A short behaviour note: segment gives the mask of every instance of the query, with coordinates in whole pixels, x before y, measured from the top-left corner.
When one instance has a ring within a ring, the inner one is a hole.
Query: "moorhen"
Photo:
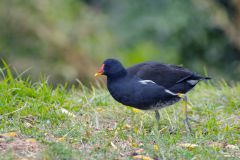
[[[114,59],[106,59],[99,70],[94,76],[103,75],[107,75],[107,87],[110,93],[115,100],[125,105],[133,107],[138,109],[145,110],[154,110],[156,118],[159,121],[160,117],[158,110],[166,106],[172,105],[177,102],[182,98],[185,102],[185,109],[186,117],[184,121],[190,132],[192,131],[191,127],[189,123],[190,118],[188,117],[187,104],[187,98],[185,94],[195,86],[199,81],[204,80],[211,79],[208,77],[204,77],[192,72],[189,70],[182,67],[167,64],[163,64],[156,62],[147,62],[138,64],[126,69],[123,66],[118,60]]]

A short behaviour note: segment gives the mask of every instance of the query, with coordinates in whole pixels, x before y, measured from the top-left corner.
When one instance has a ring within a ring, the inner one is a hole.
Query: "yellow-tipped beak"
[[[97,73],[96,72],[94,76],[96,77],[97,76],[105,74],[104,73],[104,64],[102,64],[102,65],[98,72]]]
[[[96,73],[95,74],[94,76],[96,77],[102,75],[102,73],[98,73],[100,72]]]

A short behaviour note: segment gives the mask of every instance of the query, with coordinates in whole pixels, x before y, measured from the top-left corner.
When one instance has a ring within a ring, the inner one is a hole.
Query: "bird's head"
[[[96,76],[102,75],[106,75],[108,77],[119,77],[125,75],[127,72],[125,68],[123,66],[118,60],[114,59],[106,59],[103,63],[99,70],[95,75]]]

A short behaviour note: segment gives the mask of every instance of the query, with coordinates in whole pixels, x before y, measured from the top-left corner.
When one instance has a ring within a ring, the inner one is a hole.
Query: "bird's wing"
[[[127,69],[127,70],[129,74],[137,76],[144,80],[151,80],[160,85],[164,86],[165,88],[169,88],[173,86],[177,83],[179,83],[190,78],[197,79],[196,74],[184,68],[179,66],[163,64],[155,62],[148,62],[144,63],[138,64]]]
[[[131,94],[132,99],[131,100],[132,104],[138,108],[143,109],[151,109],[148,107],[156,105],[158,103],[163,103],[160,105],[165,106],[168,102],[172,101],[176,102],[179,98],[178,94],[175,93],[161,86],[150,80],[143,80],[136,78],[134,82],[135,83],[131,86],[135,88],[135,92]]]

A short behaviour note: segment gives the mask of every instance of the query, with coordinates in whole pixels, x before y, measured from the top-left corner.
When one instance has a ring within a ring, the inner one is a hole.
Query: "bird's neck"
[[[116,72],[107,76],[107,81],[110,82],[116,81],[125,77],[126,75],[127,77],[127,71],[124,69],[118,72]]]

